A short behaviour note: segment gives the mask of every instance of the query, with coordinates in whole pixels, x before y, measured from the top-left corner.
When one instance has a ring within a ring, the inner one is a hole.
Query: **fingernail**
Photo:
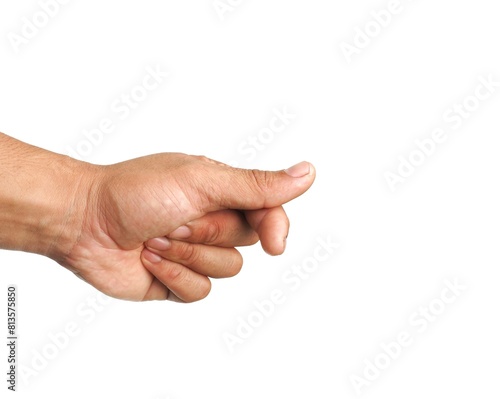
[[[143,251],[143,254],[144,258],[152,263],[160,263],[162,259],[159,255],[155,254],[150,251],[146,249],[146,250]]]
[[[187,226],[181,226],[168,235],[170,238],[179,239],[183,239],[187,238],[191,236],[191,231],[189,227]]]
[[[171,244],[171,242],[165,237],[159,237],[147,241],[146,246],[153,249],[160,250],[166,250],[170,248]]]
[[[286,173],[290,176],[295,178],[299,178],[308,175],[310,172],[310,165],[307,161],[303,161],[285,170]]]

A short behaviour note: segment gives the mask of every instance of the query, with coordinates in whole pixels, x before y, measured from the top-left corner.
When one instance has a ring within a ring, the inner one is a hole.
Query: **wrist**
[[[54,179],[49,183],[47,178],[45,188],[43,188],[42,201],[40,209],[45,209],[44,216],[39,221],[35,229],[36,235],[44,239],[40,242],[27,240],[32,247],[26,251],[32,252],[46,256],[66,266],[66,259],[80,239],[85,223],[88,219],[89,211],[94,201],[94,188],[103,168],[102,166],[94,165],[57,154],[57,159],[54,163],[54,167],[50,172]]]
[[[2,187],[0,187],[0,248],[36,253],[47,256],[61,263],[79,239],[88,205],[91,189],[102,167],[79,161],[72,158],[40,149],[3,136],[0,154],[0,179]]]

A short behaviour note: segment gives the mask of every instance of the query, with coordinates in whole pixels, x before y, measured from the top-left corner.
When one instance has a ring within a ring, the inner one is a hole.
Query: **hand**
[[[304,193],[314,181],[315,171],[311,164],[302,163],[286,171],[273,172],[238,169],[201,157],[169,153],[154,155],[96,169],[77,194],[88,198],[78,240],[59,262],[104,293],[113,297],[132,300],[166,299],[189,302],[204,298],[210,290],[209,277],[225,277],[235,275],[241,267],[241,257],[233,246],[252,245],[260,237],[264,249],[271,254],[280,254],[284,249],[284,243],[288,230],[288,221],[281,205]],[[160,237],[169,236],[168,242]]]

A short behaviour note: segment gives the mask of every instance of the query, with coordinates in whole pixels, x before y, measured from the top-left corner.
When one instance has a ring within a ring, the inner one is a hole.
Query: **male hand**
[[[260,239],[264,250],[274,256],[283,252],[289,225],[282,205],[304,193],[313,183],[316,170],[306,161],[285,171],[274,172],[238,169],[201,157],[175,153],[165,153],[140,158],[113,165],[94,168],[90,176],[84,178],[77,193],[85,203],[81,227],[76,243],[57,261],[105,294],[118,298],[132,300],[172,300],[182,302],[191,302],[204,298],[210,291],[210,277],[228,277],[237,274],[242,265],[242,257],[234,247],[253,244]]]

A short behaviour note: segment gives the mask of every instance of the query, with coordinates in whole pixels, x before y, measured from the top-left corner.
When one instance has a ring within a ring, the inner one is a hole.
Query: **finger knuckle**
[[[248,245],[253,245],[259,242],[260,238],[257,232],[253,231],[252,230],[251,235],[248,241]]]
[[[182,261],[188,266],[195,264],[199,259],[200,255],[199,254],[198,248],[196,245],[188,243],[181,243],[179,242],[177,246],[177,254]]]
[[[203,279],[199,286],[197,291],[198,295],[196,300],[201,300],[207,297],[209,294],[211,290],[211,283],[209,279],[207,278],[208,279]]]
[[[250,170],[251,175],[257,189],[263,192],[267,192],[272,186],[273,179],[273,175],[271,172],[267,171],[263,171],[254,169],[255,170]]]
[[[181,283],[185,280],[186,276],[185,269],[179,265],[173,264],[170,265],[170,266],[164,269],[164,279],[170,284],[176,284],[176,285]]]
[[[213,163],[214,161],[206,156],[202,155],[197,155],[194,157],[200,161],[204,162]]]
[[[219,223],[218,223],[214,221],[209,223],[208,223],[204,229],[202,235],[202,240],[205,244],[212,245],[218,243],[220,236],[221,238],[222,229]]]
[[[243,264],[243,258],[241,254],[235,249],[233,258],[227,269],[227,277],[231,277],[235,276],[241,271]]]
[[[184,299],[186,303],[191,303],[202,300],[208,296],[211,290],[211,284],[210,280],[207,278],[199,281],[196,286],[186,298]]]

